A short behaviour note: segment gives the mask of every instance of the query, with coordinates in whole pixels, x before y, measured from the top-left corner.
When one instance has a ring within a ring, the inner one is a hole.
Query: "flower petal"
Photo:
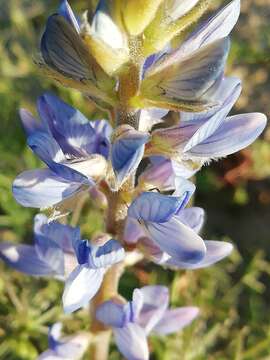
[[[0,258],[5,261],[8,265],[12,267],[18,271],[25,273],[29,275],[38,276],[46,276],[56,274],[53,268],[39,257],[36,251],[34,246],[24,245],[15,245],[7,243],[0,243]]]
[[[145,234],[142,228],[138,222],[138,221],[133,218],[129,217],[127,217],[126,224],[125,223],[124,238],[125,242],[129,244],[136,244],[138,240],[140,237],[145,236]]]
[[[48,218],[43,214],[37,214],[35,217],[34,231],[36,235],[42,235],[45,237],[49,238],[58,244],[64,252],[75,253],[72,245],[75,240],[80,238],[80,228],[62,224],[56,221],[52,221],[48,222]]]
[[[63,276],[65,272],[64,267],[64,254],[63,250],[58,242],[60,239],[59,228],[66,226],[55,222],[49,223],[51,224],[44,223],[46,217],[43,217],[41,213],[35,217],[34,231],[35,233],[35,248],[37,253],[40,258],[44,260],[47,264],[59,274]]]
[[[121,17],[120,10],[115,2],[110,2],[110,3],[105,0],[100,0],[93,18],[91,26],[92,34],[93,36],[98,38],[113,49],[118,49],[125,48],[126,44],[126,40],[124,35],[119,26],[118,25],[120,15]]]
[[[181,307],[183,308],[178,308],[170,310],[167,310],[163,315],[163,317],[159,323],[154,327],[153,332],[159,335],[167,335],[172,333],[177,332],[182,329],[188,325],[198,316],[199,310],[197,307]]]
[[[184,15],[188,12],[197,4],[199,0],[174,0],[170,1],[167,1],[168,4],[166,9],[170,18],[173,20],[171,21],[175,21]]]
[[[169,302],[169,295],[168,288],[164,286],[152,285],[154,286],[146,286],[140,289],[143,296],[143,305],[139,315],[138,322],[141,327],[145,330],[146,334],[149,334],[156,325],[161,319],[168,306]]]
[[[143,187],[147,186],[149,189],[153,188],[157,188],[161,191],[166,191],[175,190],[175,178],[173,169],[171,161],[164,158],[161,163],[153,164],[149,165],[138,178],[139,185]]]
[[[112,165],[116,175],[118,186],[120,186],[127,177],[136,171],[139,164],[142,159],[144,152],[144,144],[149,140],[149,135],[143,132],[137,131],[130,127],[125,126],[120,129],[119,127],[116,131],[119,131],[119,135],[114,142],[112,146],[112,150],[111,157]]]
[[[91,70],[86,62],[87,56],[88,56],[87,51],[82,42],[77,32],[62,16],[56,15],[51,15],[47,21],[46,28],[41,41],[41,49],[42,55],[46,63],[47,64],[56,70],[76,79],[87,79],[92,78]]]
[[[96,133],[87,119],[81,112],[70,106],[54,95],[47,93],[38,98],[38,110],[41,118],[48,126],[53,136],[65,154],[78,157],[85,157],[95,152]]]
[[[28,110],[21,108],[19,112],[22,123],[27,136],[29,136],[35,132],[37,131],[41,131],[43,128],[42,129],[42,124],[36,120],[33,116]]]
[[[182,208],[183,202],[185,199],[175,196],[171,196],[163,195],[158,193],[150,192],[144,192],[135,199],[131,204],[128,210],[128,216],[129,216],[138,220],[142,220],[147,222],[151,222],[162,223],[167,222],[178,210]]]
[[[42,37],[41,44],[41,51],[44,62],[49,68],[48,74],[66,85],[71,86],[85,92],[93,99],[99,102],[113,103],[112,94],[112,90],[114,86],[114,79],[110,79],[106,73],[98,65],[89,52],[85,44],[80,36],[74,28],[63,16],[56,14],[50,16],[47,22],[45,31]],[[41,62],[41,66],[45,66]]]
[[[65,313],[70,313],[75,311],[82,307],[86,306],[91,299],[95,296],[101,285],[104,276],[105,270],[101,268],[102,269],[92,269],[85,265],[78,265],[72,272],[66,280],[65,287],[62,299]]]
[[[78,334],[69,336],[61,338],[61,343],[59,343],[55,350],[55,352],[61,359],[80,360],[87,349],[89,345],[90,339],[90,338],[89,334],[85,333],[80,333]],[[47,359],[50,360],[54,360],[52,359]]]
[[[197,235],[194,231],[179,221],[178,216],[172,216],[169,221],[163,223],[145,222],[144,225],[151,239],[156,243],[157,243],[161,250],[167,253],[178,261],[182,261],[193,264],[198,262],[204,257],[206,252],[206,248],[204,242],[201,237]]]
[[[163,263],[174,268],[187,269],[199,269],[211,266],[212,265],[221,260],[227,256],[232,252],[233,248],[232,244],[231,244],[227,242],[217,241],[205,240],[204,242],[206,246],[206,253],[203,259],[198,262],[194,264],[187,263],[183,262],[179,262],[172,258]]]
[[[64,17],[75,29],[79,34],[80,32],[80,27],[78,21],[69,4],[67,0],[62,0],[60,5],[58,9],[58,14]]]
[[[98,268],[105,268],[109,266],[117,263],[123,260],[125,256],[125,252],[124,249],[121,244],[117,241],[113,239],[108,240],[103,246],[92,246],[91,254],[92,256],[94,266]]]
[[[189,227],[194,231],[197,233],[199,233],[203,225],[205,216],[205,213],[203,209],[198,207],[192,207],[190,208],[183,209],[179,212],[178,217],[178,219],[183,223]]]
[[[209,112],[205,113],[204,122],[195,133],[188,142],[185,146],[183,151],[186,152],[193,148],[195,146],[211,136],[219,127],[225,119],[231,109],[238,98],[241,92],[241,84],[239,79],[230,79],[231,88],[228,88],[228,85],[223,81],[220,87],[220,93],[222,93],[222,96],[220,96],[219,101],[222,101],[222,105],[220,106],[218,111],[211,116],[210,116]],[[229,92],[226,94],[226,90]],[[196,121],[197,119],[192,120]]]
[[[195,52],[191,55],[183,58],[179,56],[177,51],[165,57],[147,72],[147,77],[143,80],[141,92],[144,98],[148,99],[158,106],[163,107],[163,103],[170,104],[181,107],[181,105],[190,103],[194,105],[202,96],[209,89],[224,70],[225,63],[229,49],[229,41],[227,37],[210,44]]]
[[[109,300],[101,304],[97,309],[95,315],[98,320],[108,326],[117,327],[122,327],[124,326],[125,318],[124,306],[122,304],[118,304],[114,302]]]
[[[128,323],[125,327],[121,328],[113,328],[113,332],[115,337],[115,341],[119,350],[126,359],[130,360],[149,360],[149,353],[146,335],[143,329],[138,325],[134,323]]]
[[[180,50],[183,56],[190,53],[195,51],[201,47],[209,44],[217,40],[228,36],[235,25],[238,19],[240,12],[240,0],[234,0],[227,5],[215,14],[215,15],[205,22],[189,36],[187,40],[181,45]]]
[[[139,122],[139,130],[142,131],[150,131],[154,125],[158,124],[162,122],[163,122],[162,117],[166,115],[168,112],[168,110],[164,109],[152,108],[148,108],[150,109],[142,109],[140,113]]]
[[[81,190],[81,184],[69,182],[64,179],[57,176],[49,169],[39,169],[37,170],[32,170],[21,173],[15,180],[13,184],[13,194],[17,202],[26,207],[43,208],[47,208],[57,204],[66,199],[74,195]]]
[[[188,112],[180,112],[180,123],[187,122],[195,123],[205,122],[218,112],[222,108],[224,104],[233,106],[237,99],[242,89],[241,84],[241,79],[234,77],[225,77],[222,73],[222,75],[213,86],[213,94],[211,98],[214,103],[215,101],[218,105],[206,110],[199,112],[194,113]],[[229,112],[231,108],[229,108],[228,111]]]
[[[250,113],[248,114],[243,114],[232,116],[227,118],[214,134],[207,139],[190,150],[189,153],[192,157],[209,158],[216,158],[226,156],[236,152],[248,146],[261,134],[265,127],[267,120],[265,115],[260,113]]]

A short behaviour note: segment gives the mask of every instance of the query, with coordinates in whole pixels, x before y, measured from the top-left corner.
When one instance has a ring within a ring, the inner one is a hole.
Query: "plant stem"
[[[90,332],[95,335],[96,341],[93,342],[90,351],[90,360],[107,360],[108,356],[111,331],[102,324],[95,318],[95,314],[97,307],[105,301],[113,297],[118,295],[118,286],[120,278],[124,270],[124,262],[113,265],[113,266],[107,270],[101,287],[97,294],[91,302],[90,316],[92,320]],[[127,124],[132,126],[137,130],[139,126],[139,123],[136,109],[132,108],[130,104],[130,99],[138,93],[140,84],[140,43],[138,39],[130,39],[130,49],[132,61],[119,76],[119,85],[118,90],[119,102],[119,106],[116,110],[116,121],[117,125]],[[134,188],[134,175],[131,175],[129,179],[124,183],[118,191],[114,192],[107,188],[108,209],[106,216],[106,231],[120,241],[123,242],[123,229],[128,207],[126,203],[126,195],[132,192]]]

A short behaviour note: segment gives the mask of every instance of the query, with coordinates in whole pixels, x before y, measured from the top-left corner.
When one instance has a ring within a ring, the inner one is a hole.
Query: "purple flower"
[[[86,333],[81,333],[71,336],[61,337],[62,323],[56,323],[50,328],[49,333],[49,349],[44,352],[40,354],[37,360],[77,360],[81,359],[86,350],[88,346],[90,341],[90,336]]]
[[[223,78],[215,94],[214,98],[221,103],[220,105],[210,110],[199,113],[190,113],[180,112],[179,117],[179,125],[174,126],[169,128],[154,130],[150,141],[147,146],[146,151],[147,155],[163,156],[173,160],[171,168],[167,162],[167,168],[170,167],[169,172],[186,177],[190,176],[200,169],[203,164],[208,163],[211,159],[215,159],[229,155],[238,151],[251,144],[261,133],[266,125],[266,118],[264,114],[258,113],[253,113],[237,115],[226,117],[240,95],[241,87],[239,79],[235,78]],[[154,165],[151,170],[157,171]]]
[[[144,153],[144,144],[149,140],[149,136],[146,132],[137,131],[128,125],[122,125],[116,129],[114,136],[114,140],[112,145],[112,149],[111,158],[113,168],[116,176],[116,180],[118,187],[126,180],[126,178],[136,171],[139,164],[143,157]]]
[[[34,276],[51,276],[63,280],[73,270],[76,265],[76,259],[72,244],[73,241],[80,238],[80,230],[67,225],[63,225],[54,221],[49,223],[46,216],[42,214],[35,215],[34,226],[34,236],[35,244],[31,246],[22,244],[18,245],[7,243],[0,243],[0,258],[16,270]]]
[[[77,89],[83,92],[99,105],[107,108],[113,106],[116,100],[114,91],[115,85],[115,80],[107,75],[91,54],[87,45],[84,41],[81,35],[81,25],[71,9],[67,1],[62,1],[57,13],[52,15],[48,18],[45,30],[41,40],[41,50],[42,58],[39,64],[46,74],[59,82],[63,85]]]
[[[90,122],[78,111],[51,94],[45,94],[39,98],[37,104],[41,122],[37,122],[27,110],[21,110],[21,117],[27,136],[27,143],[32,150],[49,168],[26,171],[19,175],[15,180],[13,186],[13,193],[17,201],[21,204],[28,207],[46,208],[55,205],[68,198],[95,185],[95,183],[106,176],[107,163],[106,159],[109,154],[109,138],[111,131],[110,125],[104,120],[94,122]]]
[[[141,92],[146,104],[178,110],[189,111],[200,111],[211,103],[215,104],[213,98],[213,90],[218,84],[219,79],[223,72],[229,48],[228,36],[235,24],[239,16],[240,10],[240,0],[234,0],[229,4],[200,26],[183,42],[177,50],[171,50],[166,47],[157,54],[151,56],[146,60],[143,71],[144,75]],[[194,6],[194,2],[187,2],[171,1],[166,7],[166,12],[170,15],[170,19],[181,17],[186,11]],[[149,43],[154,44],[149,33]],[[163,36],[161,30],[157,36]],[[150,31],[157,31],[157,26]]]
[[[98,307],[96,313],[96,318],[108,326],[112,327],[116,343],[120,352],[129,360],[145,360],[149,359],[149,351],[147,342],[147,338],[151,333],[159,335],[165,335],[177,332],[189,324],[198,314],[198,308],[194,307],[185,307],[173,309],[168,309],[169,303],[169,296],[168,289],[163,286],[146,286],[140,289],[135,289],[133,293],[133,298],[130,302],[123,304],[116,300],[111,300],[107,301]]]
[[[64,311],[68,313],[72,312],[82,307],[86,306],[88,302],[92,299],[99,289],[102,283],[104,275],[108,268],[114,264],[122,261],[125,257],[125,253],[123,248],[118,241],[111,239],[103,245],[97,245],[91,244],[86,240],[76,239],[73,244],[76,253],[78,264],[76,268],[72,272],[67,279],[65,283],[65,287],[62,300],[63,298]]]
[[[210,241],[205,241],[197,234],[203,225],[204,214],[203,210],[199,208],[184,208],[194,190],[194,186],[187,181],[178,179],[178,183],[177,188],[182,190],[176,190],[173,196],[150,192],[145,192],[138,196],[129,207],[125,235],[125,239],[128,243],[135,244],[137,243],[146,256],[157,263],[167,266],[189,269],[202,268],[213,264],[228,255],[232,250],[232,245],[226,242]]]

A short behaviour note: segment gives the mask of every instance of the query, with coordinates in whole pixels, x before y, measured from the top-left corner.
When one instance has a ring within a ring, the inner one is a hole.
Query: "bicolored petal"
[[[175,178],[173,169],[172,164],[170,160],[164,158],[161,163],[153,164],[149,165],[139,177],[138,180],[139,186],[143,188],[152,189],[156,188],[162,191],[166,191],[175,190]]]
[[[83,190],[81,184],[69,182],[55,174],[55,173],[48,169],[39,169],[37,170],[31,170],[21,173],[14,181],[12,191],[17,202],[26,207],[43,208],[51,207],[76,194],[81,190]]]
[[[7,243],[0,243],[0,258],[16,270],[25,273],[29,275],[38,276],[45,276],[54,275],[55,273],[53,268],[43,260],[39,257],[34,246],[24,245],[15,245]]]
[[[64,253],[60,246],[57,243],[57,242],[41,233],[36,232],[35,235],[35,248],[37,253],[40,258],[41,259],[49,265],[56,273],[60,275],[64,275],[65,274],[64,263]]]
[[[81,34],[91,53],[107,74],[112,75],[125,63],[129,60],[129,51],[127,37],[122,27],[122,19],[120,9],[120,1],[112,1],[108,3],[108,1],[100,0],[90,26],[86,18],[84,22],[83,21]]]
[[[112,145],[111,156],[111,160],[114,171],[115,172],[118,186],[119,186],[124,182],[126,178],[136,171],[139,164],[143,157],[144,151],[144,144],[149,140],[149,135],[145,133],[138,131],[127,125],[125,125],[116,130],[116,138]]]
[[[130,206],[128,210],[128,216],[137,220],[141,221],[157,223],[163,223],[167,222],[170,218],[182,208],[183,203],[183,199],[176,196],[168,196],[157,193],[151,192],[144,192],[135,199]]]
[[[163,317],[154,328],[153,332],[159,335],[166,335],[177,332],[182,329],[188,325],[197,317],[199,313],[199,309],[196,307],[183,307],[181,308],[171,309],[164,312]]]
[[[227,256],[232,252],[233,248],[232,244],[231,244],[227,242],[217,241],[205,240],[204,242],[206,247],[206,251],[205,256],[201,260],[196,263],[192,264],[183,262],[180,262],[172,258],[166,261],[165,264],[174,268],[189,269],[198,269],[208,267],[212,265],[221,260]]]
[[[238,19],[240,12],[240,0],[234,0],[231,2],[215,14],[215,15],[205,22],[189,36],[187,40],[181,45],[180,50],[182,56],[184,56],[198,50],[198,49],[211,43],[217,40],[228,36],[235,25]]]
[[[92,30],[92,34],[96,37],[100,38],[103,42],[114,49],[120,49],[126,47],[126,39],[124,34],[121,30],[121,9],[118,1],[109,2],[105,0],[100,0],[99,2],[91,24]]]
[[[166,262],[167,260],[171,258],[168,254],[161,250],[159,246],[150,238],[146,236],[142,237],[138,240],[138,247],[143,254],[149,259],[157,264],[162,264]]]
[[[65,313],[70,313],[75,311],[87,305],[89,301],[93,298],[99,289],[101,285],[104,276],[105,270],[104,268],[94,269],[90,268],[86,265],[78,265],[72,272],[66,280],[65,287],[62,299]]]
[[[73,26],[61,15],[56,14],[49,17],[41,42],[41,53],[46,66],[53,71],[47,71],[48,75],[56,78],[59,82],[84,92],[90,96],[108,104],[112,104],[114,100],[112,91],[114,86],[114,80],[107,75],[96,62],[89,52],[81,37]],[[44,63],[40,65],[44,68]]]
[[[78,21],[69,4],[67,0],[62,0],[57,12],[58,12],[58,14],[64,17],[74,28],[79,34],[80,32],[80,26]]]
[[[111,326],[117,328],[123,327],[125,323],[125,318],[124,305],[122,304],[118,304],[110,300],[101,304],[97,309],[95,315],[98,320],[108,326]]]
[[[226,116],[227,115],[237,100],[240,94],[242,89],[241,84],[241,80],[236,77],[226,77],[222,74],[221,76],[213,86],[211,89],[213,93],[211,96],[213,102],[219,104],[211,108],[204,111],[195,113],[187,112],[179,112],[180,123],[185,123],[187,122],[192,123],[196,122],[202,124],[206,123],[214,115],[218,112],[224,107],[228,108]]]
[[[125,256],[125,252],[124,249],[121,244],[117,241],[113,239],[111,239],[101,246],[92,246],[91,251],[92,262],[94,267],[99,268],[106,268],[123,260]]]
[[[73,248],[74,248],[78,263],[81,265],[86,264],[88,264],[89,258],[91,251],[91,246],[88,240],[82,240],[79,238],[75,238],[77,239],[73,239]]]
[[[21,108],[19,112],[20,117],[25,131],[27,136],[29,136],[33,134],[34,132],[43,130],[42,124],[38,122],[28,110]]]
[[[206,248],[203,239],[199,236],[191,229],[180,221],[176,215],[170,218],[169,221],[163,223],[145,222],[143,224],[148,233],[150,238],[159,246],[161,250],[165,252],[178,261],[183,261],[189,263],[194,264],[198,262],[204,258],[206,252]]]
[[[155,108],[151,108],[149,109],[142,109],[140,113],[139,122],[139,130],[144,132],[149,131],[151,130],[154,125],[158,124],[163,122],[162,117],[164,117],[168,112],[168,110],[164,109]]]
[[[192,107],[197,111],[201,111],[209,100],[205,99],[203,103],[200,99],[211,87],[223,72],[229,49],[229,39],[225,38],[216,41],[198,50],[189,56],[183,57],[178,54],[178,50],[165,57],[147,72],[146,76],[142,83],[141,95],[144,99],[149,100],[154,106],[177,109],[185,111],[191,111]],[[197,100],[200,108],[195,108]]]
[[[78,334],[65,337],[61,337],[62,323],[56,323],[50,328],[48,336],[49,349],[41,354],[36,360],[53,360],[68,359],[77,360],[81,359],[89,344],[90,338],[89,334],[85,333],[78,333]]]
[[[27,144],[38,157],[49,166],[53,162],[60,162],[65,160],[65,156],[60,147],[54,138],[49,134],[43,131],[38,131],[40,132],[35,132],[30,136],[27,139]]]
[[[110,139],[112,132],[112,128],[108,121],[106,120],[98,120],[94,121],[89,122],[96,132],[95,147],[94,152],[103,156],[108,160],[110,148]]]
[[[145,330],[146,334],[149,334],[156,325],[162,318],[169,304],[169,292],[167,287],[164,286],[154,285],[152,286],[146,286],[140,289],[143,296],[143,305],[139,315],[138,322],[141,327]]]
[[[265,127],[267,120],[265,115],[260,113],[251,113],[247,114],[244,114],[228,117],[212,136],[189,150],[189,154],[194,158],[198,157],[201,158],[215,158],[227,156],[240,150],[246,147],[256,140],[257,137],[261,134]]]
[[[113,328],[113,332],[115,337],[115,341],[117,346],[119,350],[126,359],[131,360],[149,360],[149,352],[146,335],[144,330],[138,325],[134,323],[128,323],[127,325],[121,328]]]
[[[176,214],[177,214],[187,205],[195,191],[196,187],[192,182],[184,178],[176,176],[174,181],[175,185],[175,190],[173,194],[173,196],[178,196],[181,201],[181,207],[177,210]]]
[[[59,98],[51,94],[47,93],[39,97],[37,104],[39,113],[42,120],[46,123],[50,130],[52,135],[59,145],[64,153],[70,156],[81,157],[85,157],[92,154],[95,149],[96,133],[91,124],[81,112],[70,106]]]
[[[54,170],[69,181],[80,182],[88,186],[95,186],[97,181],[98,182],[106,176],[107,168],[108,165],[106,159],[101,155],[97,154],[93,154],[85,158],[71,160],[67,160],[61,164],[52,164],[51,167]]]
[[[210,113],[205,112],[203,122],[199,128],[186,144],[182,152],[187,152],[195,146],[199,144],[210,137],[221,125],[241,93],[241,84],[239,79],[235,78],[228,78],[227,81],[223,81],[220,86],[219,93],[223,95],[219,98],[222,103],[220,106],[218,111],[209,117]],[[193,120],[198,122],[198,118]],[[230,83],[230,88],[228,87],[228,83]]]
[[[140,311],[141,311],[143,304],[143,295],[140,289],[134,289],[132,299],[133,300],[124,305],[125,319],[125,324],[130,322],[133,323],[137,323]]]
[[[181,210],[178,215],[178,219],[197,233],[199,233],[203,225],[205,216],[205,213],[203,209],[198,207],[189,207],[191,208],[186,208]]]
[[[146,236],[142,228],[138,222],[138,221],[133,218],[129,217],[127,217],[125,226],[124,235],[124,239],[126,243],[131,244],[136,244],[140,237]]]
[[[64,252],[75,253],[72,245],[75,240],[80,238],[80,228],[62,224],[56,221],[51,221],[49,222],[47,217],[43,214],[36,214],[34,222],[34,231],[35,235],[39,236],[41,235],[50,239],[57,243]]]
[[[192,177],[201,167],[203,164],[204,163],[199,161],[196,163],[192,162],[187,160],[188,161],[177,161],[172,159],[171,162],[172,167],[175,177],[183,178],[188,179]]]

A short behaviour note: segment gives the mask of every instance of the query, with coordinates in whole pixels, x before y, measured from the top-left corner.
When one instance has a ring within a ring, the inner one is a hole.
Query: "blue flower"
[[[61,337],[62,323],[56,323],[50,328],[48,337],[49,343],[49,349],[44,352],[40,354],[37,360],[80,360],[87,349],[88,345],[89,347],[90,338],[89,334],[85,333],[77,333],[79,334],[63,337]]]
[[[248,146],[261,134],[265,127],[267,119],[265,115],[260,113],[252,113],[236,115],[227,117],[227,116],[240,94],[241,90],[240,80],[236,78],[222,78],[213,98],[221,104],[212,109],[197,113],[179,112],[179,124],[169,128],[154,130],[151,135],[151,139],[146,148],[146,155],[151,156],[162,156],[172,160],[170,171],[178,176],[189,177],[199,170],[203,164],[207,163],[211,160],[221,158],[236,152]],[[153,164],[152,171],[156,172],[159,168]],[[148,169],[148,173],[151,173],[151,169]],[[169,167],[168,162],[165,166]]]
[[[178,219],[178,215],[188,202],[195,189],[194,184],[179,178],[177,188],[173,195],[163,195],[159,193],[151,192],[145,192],[139,195],[131,204],[128,210],[128,217],[132,218],[138,222],[149,237],[165,252],[179,261],[184,261],[192,263],[199,261],[204,257],[206,249],[203,240],[192,230]]]
[[[117,299],[107,301],[98,307],[96,313],[96,318],[108,326],[112,327],[117,346],[122,355],[129,360],[145,360],[149,359],[149,351],[147,342],[147,338],[151,333],[159,335],[165,335],[177,332],[192,322],[194,318],[198,315],[198,308],[194,307],[185,307],[173,309],[168,309],[169,303],[169,296],[168,289],[163,286],[146,286],[142,288],[134,290],[132,301],[122,304]]]
[[[92,299],[99,289],[102,283],[104,275],[109,267],[123,260],[125,256],[124,248],[115,240],[111,239],[103,245],[97,245],[91,244],[86,240],[76,239],[73,244],[77,257],[78,265],[72,272],[67,279],[65,283],[65,287],[62,300],[63,298],[64,311],[68,313],[72,312],[82,307],[86,306],[88,302]]]
[[[78,111],[51,94],[45,94],[38,99],[38,110],[42,122],[37,122],[27,110],[21,110],[21,117],[27,136],[27,143],[32,150],[49,168],[26,171],[16,178],[13,185],[13,193],[17,201],[21,204],[28,207],[46,208],[55,205],[68,198],[95,185],[98,181],[106,176],[107,163],[106,159],[109,154],[109,138],[111,131],[110,125],[104,120],[94,122],[90,122]]]
[[[100,106],[108,108],[115,104],[115,80],[107,75],[96,61],[90,51],[87,45],[84,41],[81,35],[81,23],[74,14],[67,1],[62,1],[57,13],[52,15],[48,18],[45,30],[41,40],[41,46],[40,44],[42,58],[39,64],[46,74],[59,82],[63,85],[77,89],[84,93]]]
[[[188,202],[195,188],[190,182],[178,179],[177,188],[173,195],[164,195],[152,192],[145,192],[138,196],[132,203],[129,208],[125,234],[125,241],[132,244],[137,244],[146,256],[157,263],[167,266],[189,269],[202,268],[213,264],[228,255],[232,250],[232,245],[226,242],[210,241],[205,241],[198,235],[203,223],[204,213],[202,209],[198,208],[190,208],[184,209],[185,204]]]
[[[49,223],[46,216],[42,214],[35,215],[34,228],[34,235],[35,245],[26,245],[22,244],[18,245],[7,243],[0,243],[0,258],[15,269],[26,274],[36,276],[50,276],[62,280],[73,270],[76,265],[76,259],[74,250],[72,246],[74,239],[80,239],[80,232],[79,228],[74,228],[70,226],[61,224],[54,221]]]

